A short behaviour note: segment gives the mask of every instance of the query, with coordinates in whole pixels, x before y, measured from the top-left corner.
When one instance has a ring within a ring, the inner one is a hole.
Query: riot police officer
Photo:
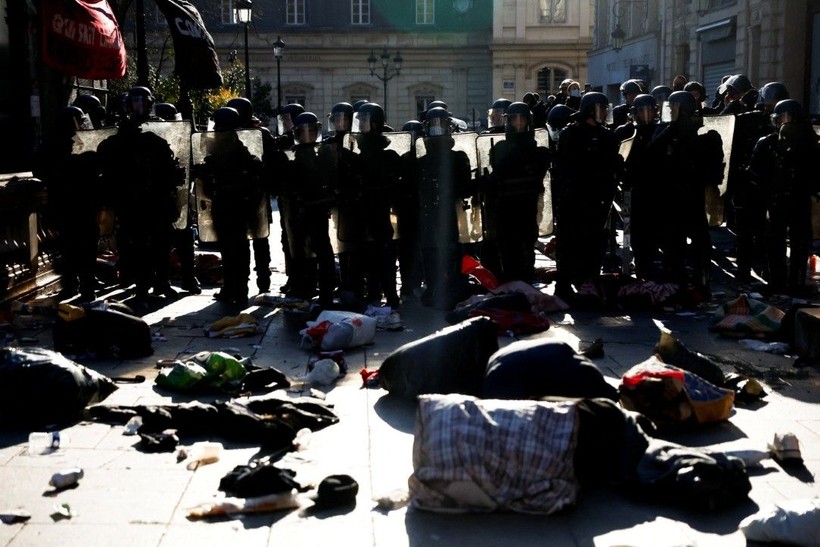
[[[574,296],[572,285],[576,285],[579,293],[592,296],[600,295],[597,284],[602,265],[606,240],[606,227],[617,183],[621,174],[622,160],[619,154],[619,142],[612,131],[606,125],[609,101],[603,93],[589,92],[582,97],[574,122],[568,125],[560,132],[556,155],[558,178],[554,187],[557,191],[559,207],[556,226],[557,246],[556,250],[557,266],[556,293],[561,298],[572,300]]]
[[[293,129],[294,144],[293,159],[290,163],[287,177],[284,181],[280,196],[283,209],[287,214],[286,228],[293,268],[287,273],[291,296],[308,300],[315,296],[318,280],[319,303],[324,307],[332,306],[336,281],[335,258],[329,235],[329,222],[330,210],[334,203],[333,190],[330,185],[331,166],[323,164],[317,153],[317,146],[321,133],[321,124],[313,112],[303,112],[296,117]]]
[[[669,96],[666,114],[649,144],[649,151],[665,172],[664,182],[666,200],[673,205],[667,208],[663,219],[664,225],[658,228],[664,239],[663,244],[665,257],[674,281],[685,287],[690,287],[693,299],[709,300],[710,295],[710,261],[711,245],[705,208],[706,187],[719,185],[723,176],[723,160],[722,141],[720,135],[713,130],[701,135],[697,134],[703,120],[697,113],[696,101],[691,93],[684,91],[676,91]]]
[[[378,304],[383,296],[389,306],[396,307],[400,305],[396,283],[396,252],[393,242],[393,229],[391,221],[391,209],[398,190],[401,164],[399,155],[393,150],[388,149],[389,141],[383,134],[385,121],[384,112],[381,106],[375,103],[367,103],[360,108],[357,114],[358,124],[358,132],[355,137],[360,153],[359,165],[362,188],[362,202],[364,207],[365,239],[364,255],[367,259],[365,266],[366,290],[366,300],[370,303]]]
[[[613,118],[612,128],[617,128],[622,125],[628,123],[630,110],[635,98],[644,91],[639,81],[634,79],[624,81],[620,87],[620,92],[624,102],[613,108],[612,114]]]
[[[754,149],[749,168],[752,177],[763,189],[769,217],[769,239],[767,247],[771,286],[774,291],[786,290],[793,295],[804,295],[806,291],[806,267],[812,240],[812,199],[816,199],[820,186],[817,182],[818,149],[818,139],[799,102],[792,99],[784,99],[776,104],[771,115],[775,131],[759,140]],[[787,254],[787,239],[790,249]]]
[[[470,194],[471,167],[469,158],[465,152],[453,150],[455,143],[450,133],[450,115],[444,108],[436,107],[426,111],[424,144],[425,152],[417,161],[416,182],[418,191],[419,229],[419,243],[421,250],[425,284],[425,290],[421,297],[422,304],[440,309],[451,309],[466,296],[466,279],[461,272],[462,249],[459,240],[458,218],[456,208],[462,198]]]
[[[548,109],[541,99],[539,94],[535,92],[526,92],[522,98],[522,101],[529,107],[533,117],[533,127],[537,129],[546,127]]]
[[[410,133],[410,150],[401,156],[401,177],[394,208],[396,215],[398,234],[398,258],[401,283],[400,296],[404,299],[411,299],[415,297],[415,291],[421,287],[422,275],[421,255],[418,243],[419,222],[417,178],[417,158],[416,141],[424,137],[424,126],[419,120],[409,120],[402,125],[402,130]]]
[[[731,227],[735,229],[737,237],[737,280],[741,283],[748,283],[751,279],[751,272],[753,268],[764,278],[768,277],[765,260],[766,197],[761,188],[749,175],[749,162],[756,143],[762,138],[771,133],[772,128],[770,115],[778,101],[790,98],[786,88],[781,82],[771,82],[762,87],[758,96],[758,109],[736,114],[730,161],[727,193],[730,197],[731,213]]]
[[[752,110],[757,100],[757,91],[753,86],[748,77],[742,74],[735,74],[728,78],[721,86],[721,90],[724,96],[724,107],[721,112],[721,115],[735,115]]]
[[[490,149],[489,158],[492,174],[485,182],[482,193],[484,197],[485,229],[481,257],[483,264],[502,281],[521,280],[531,283],[534,279],[535,245],[539,232],[538,221],[538,205],[540,197],[544,190],[544,180],[549,164],[549,152],[547,148],[538,146],[535,140],[531,110],[524,102],[515,102],[508,107],[505,119],[505,139],[498,142]]]
[[[293,128],[296,117],[304,111],[304,107],[297,103],[291,103],[281,108],[277,115],[277,127],[276,148],[280,151],[291,150],[294,145]],[[282,181],[281,177],[271,179],[273,185],[271,189],[272,194],[277,196],[280,216],[281,241],[286,273],[289,280],[291,276],[291,265],[290,244],[287,239],[286,225],[288,221],[287,217],[288,213],[278,198],[281,190],[280,185]],[[279,290],[284,294],[288,294],[290,287],[287,282]]]
[[[629,153],[625,160],[622,188],[625,196],[629,193],[629,216],[628,239],[625,226],[625,234],[634,255],[636,276],[640,279],[662,281],[656,274],[653,267],[662,247],[663,238],[660,232],[663,226],[662,217],[665,214],[663,204],[665,188],[660,180],[659,173],[663,172],[663,167],[649,151],[649,146],[658,124],[657,102],[653,96],[648,94],[639,94],[633,102],[630,115],[632,119],[631,126],[633,138]]]
[[[485,134],[504,133],[505,129],[505,120],[504,116],[512,101],[502,98],[498,98],[492,105],[488,111],[487,124],[487,128],[484,132]]]
[[[222,289],[215,295],[216,299],[231,305],[241,306],[247,303],[250,271],[250,249],[248,240],[249,210],[258,210],[259,195],[263,193],[263,165],[262,158],[252,153],[239,137],[238,131],[241,127],[241,116],[235,108],[221,107],[213,113],[215,144],[209,155],[204,158],[204,165],[198,175],[205,181],[206,192],[212,196],[212,218],[222,259],[223,281]]]
[[[99,207],[99,194],[96,159],[93,152],[73,153],[73,138],[77,131],[91,129],[92,125],[88,116],[77,106],[66,106],[59,111],[52,131],[47,134],[37,149],[33,172],[46,186],[48,200],[46,209],[48,217],[53,220],[57,235],[56,241],[59,252],[59,260],[55,266],[61,277],[61,290],[58,298],[65,299],[80,294],[80,301],[94,301],[96,284],[94,272],[99,231],[97,223],[97,214]]]
[[[226,106],[236,109],[240,117],[240,127],[246,129],[256,129],[261,132],[263,144],[263,155],[262,159],[265,171],[264,182],[264,206],[267,212],[268,226],[272,221],[271,195],[276,187],[275,180],[282,175],[287,160],[284,153],[278,149],[275,139],[268,128],[262,126],[260,120],[254,115],[252,102],[244,97],[237,97],[228,101]],[[269,237],[252,237],[252,245],[257,287],[260,293],[269,292],[271,280],[271,254]]]
[[[90,94],[79,94],[74,100],[73,105],[81,109],[89,118],[94,129],[102,128],[105,124],[106,112],[100,100],[96,95]]]
[[[142,124],[149,120],[155,97],[147,87],[137,86],[129,90],[126,101],[127,118],[119,122],[117,133],[104,140],[98,147],[104,185],[111,195],[118,222],[117,239],[121,270],[126,276],[132,273],[136,283],[136,296],[139,300],[146,298],[152,286],[154,294],[169,297],[177,295],[169,283],[171,232],[172,224],[178,216],[177,196],[179,187],[184,184],[185,172],[166,141],[154,133],[142,130]]]

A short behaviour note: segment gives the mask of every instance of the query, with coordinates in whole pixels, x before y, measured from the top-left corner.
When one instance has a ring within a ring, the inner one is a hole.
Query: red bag
[[[492,272],[485,268],[478,260],[473,257],[468,255],[464,255],[462,261],[462,273],[473,277],[485,288],[491,291],[497,288],[500,284]]]

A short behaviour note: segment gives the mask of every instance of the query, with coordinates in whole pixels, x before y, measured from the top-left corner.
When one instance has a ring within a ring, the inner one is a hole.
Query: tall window
[[[365,25],[370,24],[370,0],[351,0],[351,24],[356,25]]]
[[[435,23],[434,22],[435,0],[416,0],[416,24],[426,25]]]
[[[565,23],[567,18],[566,9],[566,0],[539,0],[540,8],[540,19],[542,23],[552,24],[557,23]]]
[[[305,25],[305,0],[286,0],[286,24],[291,25]]]
[[[568,77],[567,71],[559,68],[545,67],[538,72],[538,78],[537,91],[540,95],[542,93],[546,95],[556,93],[562,81]],[[546,99],[546,97],[542,97],[542,99]]]
[[[223,24],[237,24],[235,9],[235,0],[221,0],[221,15]]]

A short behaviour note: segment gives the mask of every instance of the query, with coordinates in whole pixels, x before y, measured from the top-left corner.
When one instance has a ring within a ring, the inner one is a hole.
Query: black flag
[[[212,37],[207,30],[200,14],[194,6],[186,0],[156,0],[157,5],[168,21],[174,45],[176,62],[174,72],[180,79],[182,84],[189,89],[208,89],[220,87],[223,81]]]

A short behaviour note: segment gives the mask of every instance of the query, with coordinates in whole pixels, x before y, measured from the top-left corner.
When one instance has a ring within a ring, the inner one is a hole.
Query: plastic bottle
[[[49,482],[52,487],[59,489],[66,488],[75,484],[84,477],[84,471],[80,468],[70,468],[57,473],[53,474]]]
[[[34,432],[29,435],[28,442],[28,451],[30,455],[47,454],[55,450],[68,444],[68,437],[62,434],[58,431],[52,432]]]

